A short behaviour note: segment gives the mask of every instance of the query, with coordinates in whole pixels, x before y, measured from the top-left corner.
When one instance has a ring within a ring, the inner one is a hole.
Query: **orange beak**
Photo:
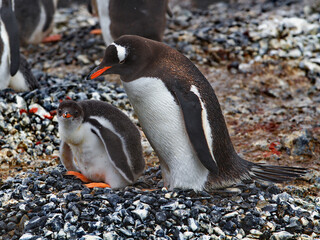
[[[105,67],[101,69],[100,69],[95,72],[91,74],[90,79],[94,79],[98,77],[102,74],[107,70],[111,68],[111,66],[106,66],[108,67]]]
[[[64,113],[63,116],[65,118],[69,118],[73,116],[69,113]]]

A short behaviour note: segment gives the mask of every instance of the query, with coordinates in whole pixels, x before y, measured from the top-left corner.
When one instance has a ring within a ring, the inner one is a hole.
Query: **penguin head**
[[[76,126],[82,123],[84,118],[84,113],[81,107],[75,101],[69,100],[65,100],[60,103],[58,109],[57,108],[58,121],[61,123],[68,123]]]
[[[149,39],[144,38],[139,36],[131,35],[123,35],[107,47],[104,57],[101,63],[94,69],[90,73],[87,77],[88,80],[96,78],[101,75],[110,74],[118,74],[122,77],[133,75],[143,69],[151,62],[153,58],[152,50],[151,46],[154,41]]]

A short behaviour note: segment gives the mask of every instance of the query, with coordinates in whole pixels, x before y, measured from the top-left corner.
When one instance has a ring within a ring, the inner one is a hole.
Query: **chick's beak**
[[[64,118],[69,118],[73,116],[69,113],[67,112],[66,111],[63,115]]]
[[[94,79],[100,76],[101,75],[107,70],[111,68],[111,66],[107,66],[102,68],[99,66],[92,71],[90,73],[87,77],[88,80]]]

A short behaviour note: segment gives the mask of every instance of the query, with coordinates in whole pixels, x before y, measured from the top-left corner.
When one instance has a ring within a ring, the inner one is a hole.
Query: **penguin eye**
[[[124,60],[123,60],[118,63],[121,64],[122,64],[126,61]]]

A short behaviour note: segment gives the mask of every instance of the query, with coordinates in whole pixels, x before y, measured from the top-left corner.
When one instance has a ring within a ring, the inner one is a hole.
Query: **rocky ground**
[[[143,145],[147,168],[144,175],[135,185],[122,190],[99,189],[89,190],[77,180],[66,176],[58,158],[59,137],[55,110],[61,100],[68,98],[76,100],[95,99],[106,101],[120,108],[138,125],[138,122],[117,76],[88,81],[83,79],[102,58],[105,47],[101,36],[89,32],[99,27],[97,19],[88,14],[84,5],[74,5],[61,7],[55,17],[55,32],[63,35],[60,42],[26,46],[23,50],[33,68],[33,72],[42,87],[31,92],[16,93],[8,89],[0,92],[0,239],[211,239],[320,239],[320,233],[320,104],[320,24],[320,1],[270,0],[240,0],[236,2],[214,4],[207,10],[192,9],[188,4],[172,6],[173,16],[168,22],[164,42],[184,53],[197,65],[214,87],[224,113],[233,142],[238,153],[250,161],[281,165],[306,167],[311,171],[304,177],[293,182],[281,185],[258,183],[241,184],[212,193],[175,190],[171,192],[162,188],[161,173],[156,156],[143,136]],[[143,188],[154,188],[156,191],[143,191]]]

